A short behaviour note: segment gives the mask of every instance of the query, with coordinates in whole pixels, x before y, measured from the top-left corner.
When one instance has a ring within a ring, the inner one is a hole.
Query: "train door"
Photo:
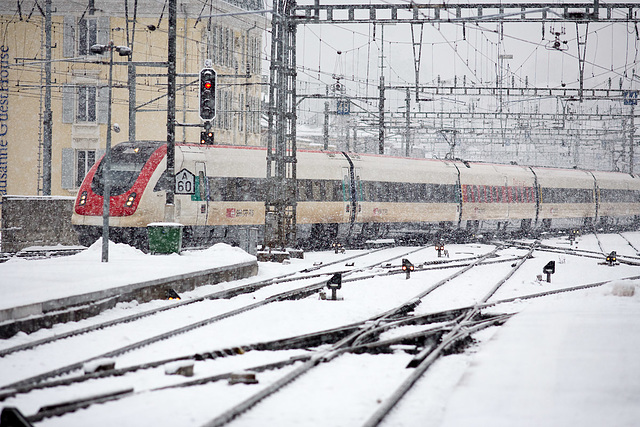
[[[208,213],[209,189],[209,184],[206,173],[206,164],[203,162],[196,162],[195,194],[191,197],[198,205],[196,219],[196,225],[207,225]]]

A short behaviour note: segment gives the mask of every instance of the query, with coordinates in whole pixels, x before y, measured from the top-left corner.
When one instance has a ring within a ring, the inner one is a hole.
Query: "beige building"
[[[135,105],[135,139],[166,141],[167,103],[168,11],[163,0],[51,0],[51,95],[52,129],[51,196],[73,196],[86,172],[105,150],[107,130],[109,54],[93,55],[89,48],[94,44],[107,44],[111,39],[116,46],[130,46],[132,67],[128,66],[129,58],[113,52],[112,121],[121,131],[112,133],[112,145],[129,139],[130,123],[129,105]],[[216,117],[213,122],[216,144],[260,145],[260,118],[262,38],[270,16],[244,12],[264,10],[263,0],[177,0],[176,122],[180,124],[201,124],[198,109],[198,74],[208,58],[217,72]],[[0,1],[0,195],[41,195],[43,191],[43,119],[45,115],[46,48],[45,1],[19,1]],[[176,142],[199,143],[202,128],[177,125],[175,132]]]

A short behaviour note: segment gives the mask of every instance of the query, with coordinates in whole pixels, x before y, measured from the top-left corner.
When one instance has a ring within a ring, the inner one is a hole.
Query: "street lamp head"
[[[118,52],[120,56],[126,56],[130,55],[132,51],[131,48],[130,48],[126,46],[116,46],[115,48],[117,52]]]
[[[95,44],[90,47],[90,52],[96,54],[101,54],[105,52],[108,48],[108,46],[100,44]]]

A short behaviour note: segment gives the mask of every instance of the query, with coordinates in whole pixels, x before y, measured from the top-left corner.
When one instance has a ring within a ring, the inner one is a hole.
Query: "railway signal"
[[[214,119],[216,115],[215,104],[216,82],[216,73],[214,69],[210,68],[204,68],[200,71],[199,86],[199,114],[201,119],[207,121]]]
[[[410,278],[410,274],[414,269],[414,265],[407,259],[402,259],[402,270],[406,272],[406,279],[408,279]]]
[[[441,257],[444,250],[444,245],[441,241],[440,243],[435,245],[435,249],[438,253],[438,257]]]
[[[214,143],[214,135],[213,131],[209,130],[207,131],[202,131],[201,133],[200,144],[203,145],[213,145]]]
[[[327,287],[332,290],[332,295],[331,300],[337,300],[337,290],[341,288],[342,278],[342,273],[336,273],[328,280],[327,285]]]
[[[549,261],[545,266],[543,269],[543,273],[547,275],[547,282],[550,283],[551,281],[551,275],[555,273],[555,261]]]
[[[617,264],[617,253],[616,251],[612,251],[606,258],[606,262],[609,266],[613,266]]]
[[[575,241],[580,232],[580,230],[578,229],[572,229],[569,233],[569,238],[570,244],[573,244]]]

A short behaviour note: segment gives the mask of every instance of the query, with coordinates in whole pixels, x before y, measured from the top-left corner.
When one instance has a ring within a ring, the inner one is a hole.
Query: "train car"
[[[514,232],[595,225],[598,221],[629,225],[636,223],[640,215],[640,178],[628,174],[476,163],[457,161],[401,158],[370,154],[298,150],[297,155],[297,236],[307,246],[321,246],[339,239],[366,239],[378,237],[420,236],[424,239],[445,233]],[[266,183],[266,148],[255,147],[176,144],[176,182],[173,221],[184,224],[185,241],[196,243],[222,241],[237,243],[239,231],[250,227],[264,227]],[[111,238],[145,248],[147,224],[170,219],[165,204],[169,181],[166,170],[166,146],[164,142],[142,141],[117,144],[112,150],[112,185],[110,205]],[[101,159],[88,173],[78,192],[72,222],[84,245],[90,244],[101,235],[103,195],[103,163]]]
[[[537,205],[536,177],[529,168],[515,165],[484,164],[465,162],[460,169],[460,181],[462,196],[462,212],[461,219],[464,223],[467,230],[475,233],[486,230],[528,230],[535,226]]]
[[[596,218],[597,204],[595,193],[596,183],[592,173],[587,171],[572,169],[568,170],[545,168],[534,168],[537,178],[539,193],[539,222],[542,229],[561,228],[579,228],[592,226]]]
[[[636,175],[598,171],[592,172],[596,184],[595,187],[596,197],[598,201],[595,221],[599,227],[603,228],[610,227],[627,227],[640,222],[640,180]]]

